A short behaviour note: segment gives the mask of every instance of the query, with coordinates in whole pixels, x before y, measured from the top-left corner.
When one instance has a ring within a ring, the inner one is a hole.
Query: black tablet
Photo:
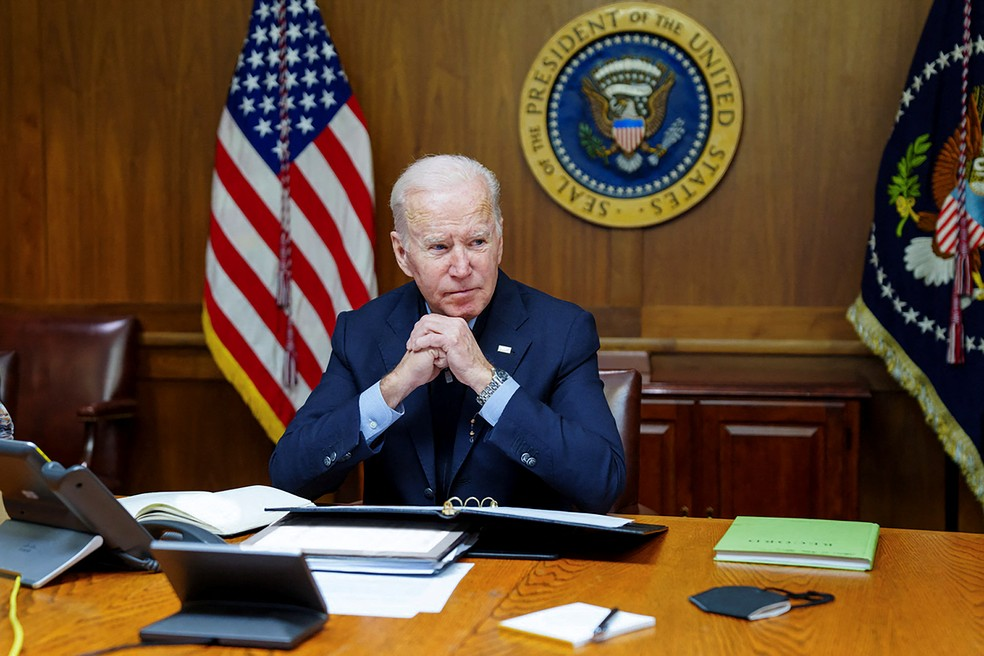
[[[141,629],[140,636],[144,642],[214,644],[275,649],[290,649],[320,630],[328,617],[328,610],[304,558],[300,553],[261,552],[230,545],[154,541],[151,551],[161,565],[181,603],[181,611]]]

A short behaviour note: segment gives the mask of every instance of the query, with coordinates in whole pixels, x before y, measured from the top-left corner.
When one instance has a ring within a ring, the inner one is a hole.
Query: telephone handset
[[[215,534],[201,527],[178,520],[141,520],[137,522],[156,540],[191,542],[202,543],[226,543],[223,539]]]

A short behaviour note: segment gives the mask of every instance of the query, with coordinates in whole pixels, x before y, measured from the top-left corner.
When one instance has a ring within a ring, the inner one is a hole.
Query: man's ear
[[[397,231],[392,231],[390,234],[392,247],[397,263],[400,268],[408,277],[413,278],[413,274],[409,268],[407,253],[403,243]]]

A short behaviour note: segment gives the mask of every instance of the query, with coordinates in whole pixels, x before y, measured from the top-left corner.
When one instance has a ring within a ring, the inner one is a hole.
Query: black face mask
[[[780,615],[790,610],[828,603],[834,600],[834,595],[812,591],[796,593],[779,588],[758,588],[751,586],[723,586],[710,589],[689,598],[698,608],[707,612],[751,620],[763,619]]]

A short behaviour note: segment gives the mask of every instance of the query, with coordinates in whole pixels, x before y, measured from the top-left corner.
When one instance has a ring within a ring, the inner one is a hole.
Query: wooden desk
[[[410,620],[332,616],[322,632],[292,652],[300,654],[443,655],[571,654],[569,646],[501,631],[497,621],[515,615],[577,600],[655,615],[656,627],[578,649],[577,654],[938,654],[946,656],[984,653],[984,535],[889,529],[882,529],[874,570],[862,573],[805,568],[714,563],[711,549],[731,522],[718,519],[645,517],[640,520],[667,524],[670,532],[615,562],[564,560],[543,562],[477,559],[441,614],[422,614]],[[136,642],[140,628],[177,610],[177,600],[163,574],[70,572],[45,588],[20,592],[19,614],[25,630],[24,656],[74,654]],[[832,604],[787,613],[777,618],[751,622],[703,613],[688,601],[688,596],[714,586],[738,584],[830,592],[837,597]],[[163,646],[116,651],[120,654],[209,655],[279,653],[220,647]],[[0,651],[9,646],[10,632],[5,620],[11,582],[0,580]]]

